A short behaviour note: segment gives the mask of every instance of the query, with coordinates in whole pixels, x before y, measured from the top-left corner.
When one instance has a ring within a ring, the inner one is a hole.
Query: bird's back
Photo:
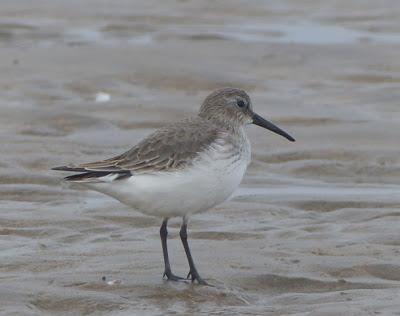
[[[216,140],[222,136],[223,130],[211,122],[200,117],[194,117],[164,126],[151,134],[129,150],[124,153],[105,160],[75,165],[70,165],[53,168],[55,170],[75,172],[80,173],[64,178],[68,181],[77,182],[91,182],[102,181],[103,177],[107,176],[107,182],[110,178],[109,175],[117,175],[116,179],[122,179],[132,175],[145,174],[149,174],[157,172],[169,172],[186,168],[192,164],[195,158]]]

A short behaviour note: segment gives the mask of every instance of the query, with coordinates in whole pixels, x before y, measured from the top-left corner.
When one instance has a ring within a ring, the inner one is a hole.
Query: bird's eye
[[[237,105],[241,108],[245,108],[246,106],[245,102],[242,100],[237,100]]]

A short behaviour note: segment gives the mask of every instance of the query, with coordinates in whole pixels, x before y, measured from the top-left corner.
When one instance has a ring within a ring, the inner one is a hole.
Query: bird
[[[294,138],[271,122],[255,113],[249,96],[243,89],[227,87],[215,90],[205,98],[197,115],[167,125],[155,131],[126,152],[105,160],[80,164],[71,164],[53,168],[53,170],[73,172],[75,173],[64,178],[67,182],[82,183],[90,189],[110,196],[144,214],[161,218],[160,236],[164,262],[164,277],[171,281],[190,280],[203,285],[209,285],[200,275],[195,265],[188,242],[187,225],[191,215],[206,211],[228,199],[239,185],[251,160],[251,146],[245,130],[247,125],[254,124],[269,130],[293,142]],[[168,220],[174,217],[182,217],[182,222],[179,234],[188,260],[189,272],[186,278],[175,275],[172,271],[168,255],[167,240],[168,232],[167,228]]]

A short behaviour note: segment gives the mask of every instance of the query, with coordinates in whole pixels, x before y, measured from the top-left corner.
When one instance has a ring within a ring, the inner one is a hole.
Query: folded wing
[[[80,173],[64,178],[68,181],[77,182],[105,182],[119,180],[138,174],[151,173],[175,170],[184,168],[191,164],[194,158],[218,138],[219,134],[218,128],[214,125],[200,118],[195,118],[172,124],[158,130],[139,143],[130,150],[118,156],[105,160],[77,165],[69,165],[52,168],[54,170],[76,172]]]

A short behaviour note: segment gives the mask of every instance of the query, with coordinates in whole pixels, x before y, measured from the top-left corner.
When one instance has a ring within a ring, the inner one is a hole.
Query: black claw
[[[167,280],[172,281],[181,281],[186,279],[175,275],[170,271],[165,271],[163,275],[163,278],[167,277]]]
[[[187,279],[191,279],[191,280],[193,284],[196,280],[200,285],[204,285],[211,286],[208,283],[201,278],[197,271],[189,271],[188,276],[187,274]]]

